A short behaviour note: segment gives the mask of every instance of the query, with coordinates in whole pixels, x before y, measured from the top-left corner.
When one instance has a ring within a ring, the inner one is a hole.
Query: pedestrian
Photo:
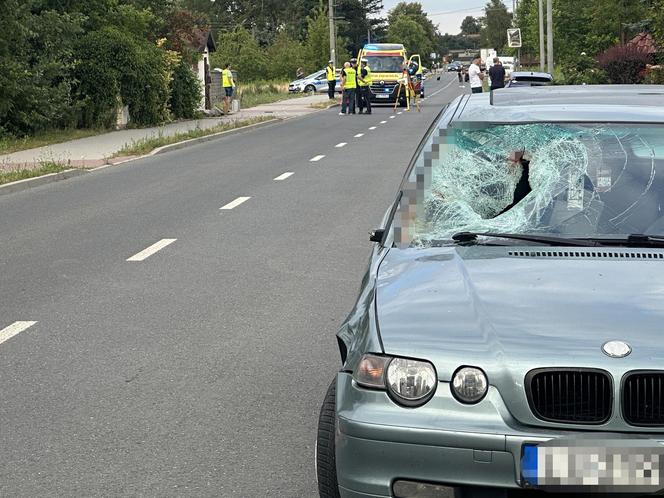
[[[459,66],[458,69],[458,79],[459,83],[463,83],[463,75],[464,73],[463,66]]]
[[[483,86],[484,75],[480,69],[481,60],[479,57],[474,59],[468,70],[468,75],[472,93],[483,93]]]
[[[352,66],[351,62],[345,62],[342,74],[342,84],[343,90],[342,107],[340,115],[349,114],[355,114],[356,96],[356,89],[357,85],[356,76],[356,71]]]
[[[359,106],[359,114],[363,113],[364,108],[366,108],[366,114],[372,114],[371,103],[371,94],[372,74],[366,58],[361,58],[361,68],[358,74],[357,81],[358,79],[358,88],[359,96],[358,100]]]
[[[228,115],[230,112],[230,108],[234,91],[236,86],[234,81],[230,63],[226,63],[222,72],[222,84],[224,91],[224,95],[223,99],[224,105],[224,115]]]
[[[334,61],[331,59],[326,67],[326,77],[328,84],[328,97],[331,101],[335,98],[336,78],[334,65]]]
[[[304,71],[302,67],[299,67],[296,71],[296,79],[302,79],[304,76]]]
[[[489,69],[490,87],[491,92],[496,89],[504,88],[505,84],[505,70],[500,61],[498,57],[493,58],[493,66]]]

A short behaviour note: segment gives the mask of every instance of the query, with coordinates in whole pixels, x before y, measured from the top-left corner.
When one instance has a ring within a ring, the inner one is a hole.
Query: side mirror
[[[385,229],[377,229],[369,232],[369,240],[372,242],[382,242],[385,233]]]

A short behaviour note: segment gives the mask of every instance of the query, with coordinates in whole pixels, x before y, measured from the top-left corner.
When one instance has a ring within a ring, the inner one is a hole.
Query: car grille
[[[382,85],[378,84],[373,84],[371,85],[371,89],[372,93],[376,94],[377,93],[393,93],[396,86],[396,82],[392,82],[390,83],[386,83]]]
[[[623,382],[622,397],[622,406],[623,416],[627,422],[633,425],[639,425],[643,426],[654,425],[664,425],[664,408],[663,404],[664,372],[635,372],[627,374]]]
[[[601,370],[581,369],[537,369],[528,373],[526,377],[527,396],[533,413],[542,420],[555,422],[581,424],[601,424],[610,418],[613,396],[612,382],[609,374]]]

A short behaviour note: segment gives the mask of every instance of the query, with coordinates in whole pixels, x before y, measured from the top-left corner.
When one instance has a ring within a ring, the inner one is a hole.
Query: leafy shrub
[[[651,66],[646,69],[646,71],[643,82],[647,84],[659,84],[664,85],[664,66],[659,65],[657,66]]]
[[[597,60],[582,53],[581,55],[570,60],[561,67],[562,77],[563,75],[562,83],[567,85],[598,84],[605,84],[609,82],[607,73],[600,68]]]
[[[217,42],[217,52],[211,54],[211,64],[213,68],[216,67],[223,68],[226,63],[230,63],[237,72],[239,82],[247,82],[265,78],[267,66],[267,60],[264,52],[258,44],[255,38],[244,27],[239,27],[233,31],[219,35]]]
[[[132,122],[139,125],[153,125],[164,121],[168,117],[167,108],[169,93],[170,74],[163,51],[149,42],[137,39],[114,28],[106,28],[89,33],[83,37],[78,47],[78,57],[82,63],[77,67],[76,76],[79,82],[78,92],[83,105],[80,124],[86,127],[110,127],[113,123],[118,104],[128,105]]]
[[[305,66],[305,50],[302,44],[294,40],[284,33],[280,33],[276,38],[274,43],[268,47],[267,52],[268,77],[272,79],[286,79],[294,77],[298,68]]]
[[[600,66],[606,73],[611,83],[618,84],[632,84],[642,82],[645,67],[652,60],[649,55],[634,47],[626,46],[616,46],[605,51],[598,56],[598,61]]]
[[[171,84],[170,101],[170,109],[174,117],[179,119],[182,118],[189,119],[194,117],[201,101],[201,84],[197,76],[186,61],[183,60],[176,66]]]

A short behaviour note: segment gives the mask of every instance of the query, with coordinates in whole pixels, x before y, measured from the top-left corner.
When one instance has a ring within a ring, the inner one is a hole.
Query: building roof
[[[212,30],[208,29],[200,29],[195,32],[193,41],[192,46],[196,48],[199,53],[205,52],[206,47],[210,53],[216,51],[216,45],[212,34]]]
[[[627,46],[636,48],[645,53],[650,54],[656,54],[662,51],[655,41],[650,33],[646,32],[641,32],[628,42]]]

